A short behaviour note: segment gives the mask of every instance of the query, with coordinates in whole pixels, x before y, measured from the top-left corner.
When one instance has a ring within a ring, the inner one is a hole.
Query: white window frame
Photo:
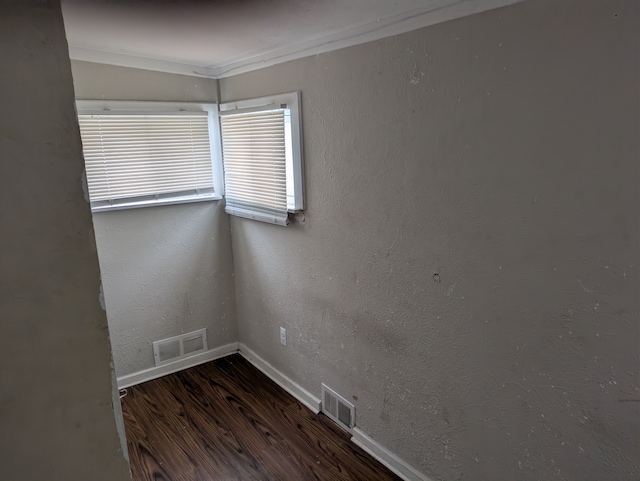
[[[193,112],[207,112],[212,167],[213,185],[213,193],[205,195],[176,195],[166,194],[158,196],[148,196],[135,198],[135,200],[110,203],[104,202],[92,203],[92,211],[96,212],[134,208],[185,203],[219,200],[223,198],[224,192],[224,180],[221,153],[220,132],[218,114],[218,106],[213,103],[134,101],[100,100],[76,100],[77,115],[102,115],[107,114],[132,115],[175,114]]]
[[[287,138],[286,173],[287,195],[287,210],[292,213],[304,210],[303,157],[302,128],[300,108],[300,91],[255,98],[225,102],[219,105],[219,116],[234,114],[257,112],[283,108],[287,108],[291,114],[287,116],[290,120],[291,139]]]

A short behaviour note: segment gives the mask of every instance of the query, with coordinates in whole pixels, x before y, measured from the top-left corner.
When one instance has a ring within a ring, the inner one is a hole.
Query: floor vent
[[[200,330],[161,340],[153,342],[153,346],[155,365],[158,366],[200,353],[207,350],[207,343],[206,328]]]
[[[322,412],[335,421],[340,426],[349,431],[355,426],[355,407],[324,384],[322,384]]]

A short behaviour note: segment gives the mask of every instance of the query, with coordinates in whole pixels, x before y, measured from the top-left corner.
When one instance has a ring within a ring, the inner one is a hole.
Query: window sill
[[[214,194],[204,196],[187,196],[139,201],[116,203],[118,204],[108,205],[92,206],[92,213],[119,210],[132,209],[159,206],[181,204],[214,201],[220,200],[224,197]]]

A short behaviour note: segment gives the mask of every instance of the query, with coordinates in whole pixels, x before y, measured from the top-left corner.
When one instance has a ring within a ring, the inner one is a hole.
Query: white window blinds
[[[214,193],[211,153],[207,111],[171,114],[110,114],[78,115],[83,145],[89,191],[93,207],[104,205],[177,197],[195,199],[201,196],[210,196]]]
[[[226,211],[230,214],[282,225],[288,224],[287,172],[288,157],[291,157],[290,113],[287,108],[236,114],[220,115],[226,198]]]

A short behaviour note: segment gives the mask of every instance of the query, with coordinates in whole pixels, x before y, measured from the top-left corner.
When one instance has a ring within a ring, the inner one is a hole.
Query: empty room
[[[1,0],[0,153],[0,480],[187,481],[302,480],[509,481],[633,481],[640,477],[640,241],[640,193],[639,3],[635,0],[213,0],[207,1]]]

